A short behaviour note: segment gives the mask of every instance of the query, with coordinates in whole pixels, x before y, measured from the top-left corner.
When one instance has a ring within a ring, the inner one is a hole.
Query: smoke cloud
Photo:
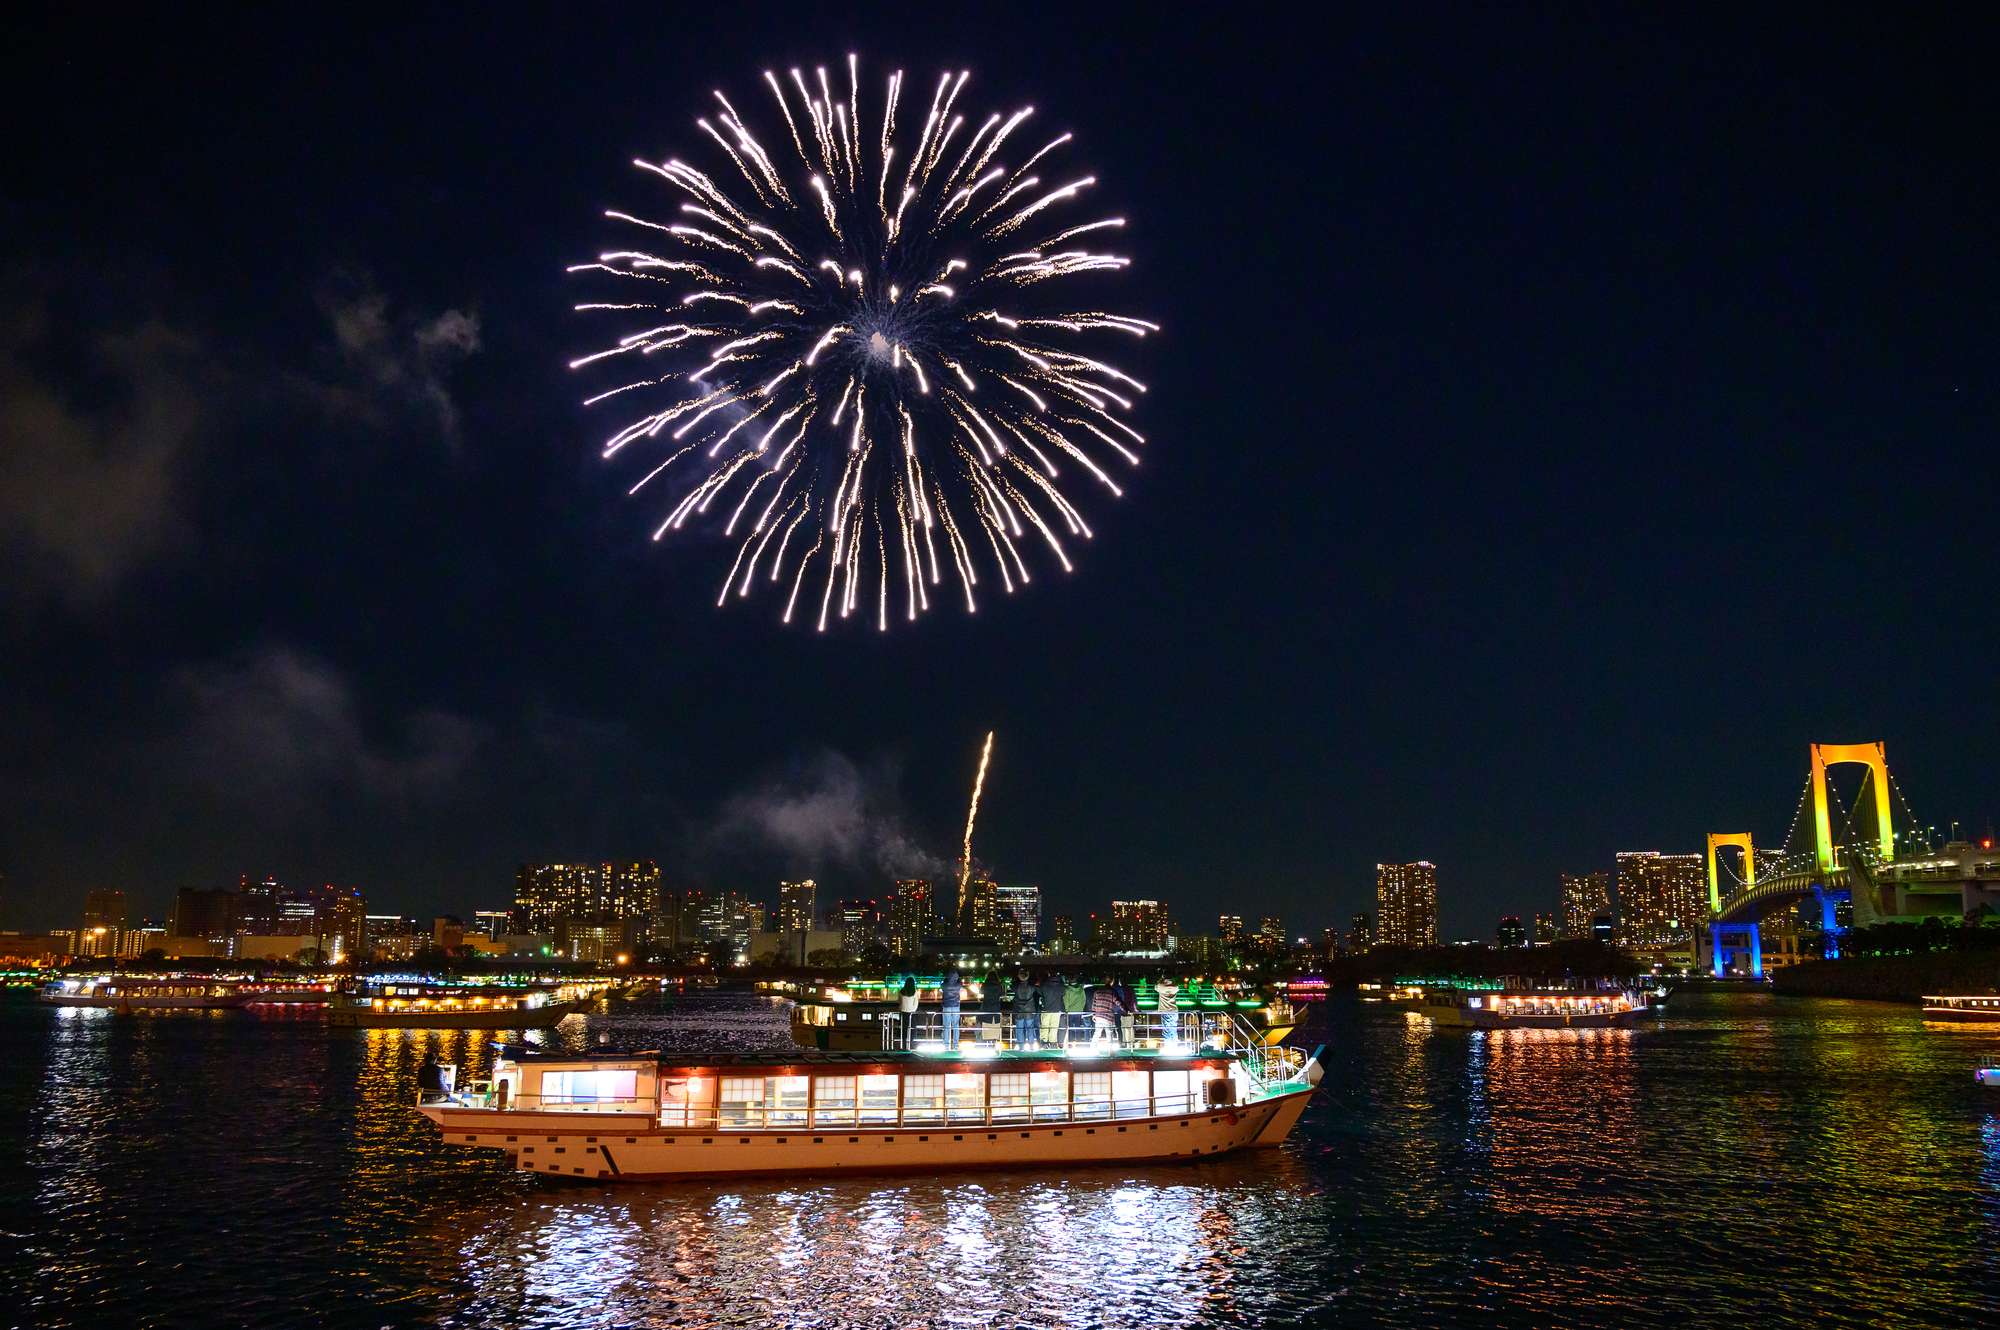
[[[793,873],[806,874],[834,867],[895,878],[943,876],[951,870],[946,861],[922,848],[896,810],[896,782],[893,770],[864,771],[842,754],[827,751],[783,777],[767,780],[755,790],[732,797],[723,807],[712,839],[721,847],[763,850],[783,857]]]

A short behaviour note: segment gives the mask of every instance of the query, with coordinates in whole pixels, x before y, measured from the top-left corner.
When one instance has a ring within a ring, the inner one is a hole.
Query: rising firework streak
[[[961,879],[959,893],[959,907],[962,917],[965,906],[965,898],[971,863],[971,842],[984,780],[990,756],[994,734],[989,732],[983,748],[969,811],[961,865]]]
[[[630,451],[645,458],[633,492],[676,484],[654,539],[694,522],[714,525],[739,545],[717,604],[766,585],[783,598],[783,621],[810,616],[823,631],[832,618],[914,619],[940,596],[961,597],[970,612],[994,573],[1005,592],[1031,580],[1029,556],[1040,545],[1068,572],[1070,542],[1093,534],[1071,491],[1080,483],[1120,494],[1114,470],[1137,465],[1144,438],[1126,421],[1146,385],[1076,347],[1105,334],[1143,337],[1159,325],[1087,307],[1062,293],[1123,270],[1131,260],[1092,248],[1125,220],[1067,214],[1097,182],[1055,170],[1069,133],[1044,142],[1027,129],[1033,108],[973,121],[956,107],[969,74],[943,75],[914,135],[897,129],[920,121],[897,72],[865,122],[856,59],[848,57],[844,98],[824,68],[763,76],[784,128],[767,142],[718,90],[718,113],[695,122],[728,162],[714,174],[677,159],[635,162],[682,201],[656,217],[607,212],[633,239],[569,270],[623,279],[616,299],[578,305],[633,329],[571,365],[618,375],[586,401],[634,411],[603,445],[607,458]]]

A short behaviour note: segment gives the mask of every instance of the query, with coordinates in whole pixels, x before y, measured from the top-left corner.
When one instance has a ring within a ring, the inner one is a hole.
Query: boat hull
[[[1490,1030],[1519,1028],[1526,1029],[1554,1029],[1629,1028],[1637,1025],[1646,1012],[1639,1010],[1610,1013],[1583,1013],[1540,1015],[1504,1014],[1481,1010],[1468,1010],[1457,1007],[1423,1007],[1419,1011],[1439,1025]]]
[[[1170,1117],[1066,1121],[854,1126],[746,1130],[658,1128],[650,1115],[546,1113],[420,1105],[449,1144],[504,1150],[518,1170],[595,1181],[661,1182],[717,1178],[1094,1166],[1193,1160],[1244,1148],[1279,1145],[1289,1135],[1313,1090],[1300,1085],[1244,1105]]]
[[[39,997],[40,1001],[54,1006],[80,1008],[104,1008],[135,1011],[170,1010],[235,1009],[245,1007],[250,999],[242,995],[220,996],[107,996],[76,994],[66,994],[52,997],[45,994]]]
[[[537,1029],[552,1027],[570,1015],[586,1010],[592,999],[580,999],[572,1002],[548,1004],[537,1008],[457,1011],[391,1011],[360,1007],[330,1006],[326,1009],[329,1026],[345,1028]]]
[[[1925,1006],[1922,1010],[1922,1019],[1927,1022],[1982,1024],[2000,1024],[2000,1008],[1958,1008]]]

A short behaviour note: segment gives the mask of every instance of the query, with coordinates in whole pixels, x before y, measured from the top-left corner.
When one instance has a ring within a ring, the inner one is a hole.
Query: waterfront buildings
[[[1092,917],[1095,931],[1105,951],[1109,953],[1134,953],[1164,955],[1171,949],[1171,927],[1168,908],[1160,902],[1152,900],[1112,901],[1109,918]]]
[[[1436,866],[1428,861],[1418,861],[1412,864],[1377,864],[1377,940],[1380,945],[1424,947],[1437,945],[1437,887]]]
[[[234,930],[236,894],[222,889],[205,890],[182,886],[177,892],[168,921],[168,933],[177,938],[223,945]]]
[[[1495,942],[1498,947],[1520,947],[1527,944],[1527,932],[1519,916],[1504,916],[1499,919],[1496,927]]]
[[[1373,945],[1374,931],[1370,914],[1366,912],[1358,912],[1351,917],[1347,944],[1350,950],[1359,951],[1366,951]]]
[[[874,900],[847,900],[839,902],[832,922],[841,936],[841,948],[850,955],[857,955],[881,939],[884,919]]]
[[[1533,916],[1533,941],[1535,945],[1546,945],[1558,940],[1558,926],[1556,917],[1553,913],[1539,912]]]
[[[519,934],[553,932],[557,919],[566,917],[596,924],[630,919],[652,919],[659,889],[659,869],[651,862],[522,865],[517,872],[512,931]]]
[[[1240,949],[1243,941],[1243,918],[1239,915],[1221,915],[1219,921],[1219,933],[1225,945],[1234,950]]]
[[[1564,935],[1573,938],[1587,938],[1592,936],[1592,921],[1597,915],[1609,912],[1611,908],[1611,879],[1608,873],[1601,871],[1583,874],[1561,874],[1561,890]]]
[[[888,932],[890,949],[899,957],[913,957],[921,953],[923,938],[941,933],[932,881],[923,879],[897,880],[889,911]]]
[[[1075,954],[1078,950],[1078,941],[1076,934],[1074,914],[1063,913],[1052,916],[1048,950],[1056,954]]]
[[[987,878],[969,877],[963,885],[960,896],[960,910],[957,925],[958,934],[998,940],[1001,920],[997,884]]]

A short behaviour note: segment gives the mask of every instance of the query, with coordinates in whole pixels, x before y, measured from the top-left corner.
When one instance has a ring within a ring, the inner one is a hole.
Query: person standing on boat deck
[[[963,983],[960,973],[955,966],[948,969],[941,986],[941,998],[945,1044],[948,1049],[956,1050],[959,1042],[959,1022]]]
[[[1120,1047],[1130,1048],[1134,1045],[1137,1012],[1136,999],[1133,989],[1121,980],[1115,986],[1119,1013]]]
[[[1067,985],[1059,972],[1049,972],[1039,986],[1040,1014],[1040,1043],[1044,1049],[1060,1047],[1066,1000]]]
[[[1083,1041],[1086,1027],[1085,1013],[1087,1002],[1086,987],[1080,980],[1067,985],[1064,995],[1064,1025],[1063,1042],[1065,1046]]]
[[[1107,980],[1102,980],[1091,988],[1089,996],[1089,1008],[1094,1027],[1094,1042],[1107,1043],[1111,1040],[1119,1015],[1119,1004],[1115,987]]]
[[[1160,1014],[1162,1045],[1177,1043],[1179,1038],[1179,1020],[1177,1002],[1178,987],[1172,977],[1164,975],[1156,982],[1157,1008]]]
[[[913,976],[906,977],[906,981],[899,994],[899,1008],[903,1037],[903,1047],[909,1047],[914,1027],[914,1018],[919,1002],[919,995]]]
[[[1018,1050],[1024,1050],[1032,1047],[1036,1040],[1037,1024],[1037,991],[1029,976],[1024,972],[1015,976],[1013,993],[1014,1047]]]

